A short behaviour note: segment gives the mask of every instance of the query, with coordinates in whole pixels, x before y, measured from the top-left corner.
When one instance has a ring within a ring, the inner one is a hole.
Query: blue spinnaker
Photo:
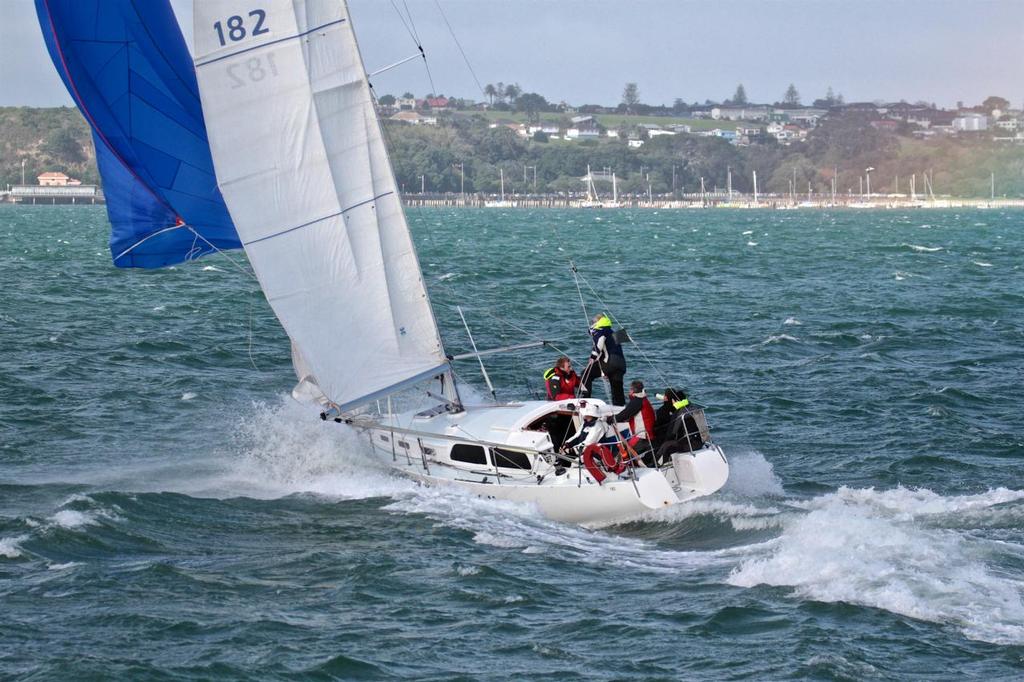
[[[192,60],[168,0],[36,0],[36,9],[49,53],[71,96],[91,126],[112,229],[110,246],[114,262],[119,267],[156,268],[193,259],[212,251],[242,247],[216,183]]]

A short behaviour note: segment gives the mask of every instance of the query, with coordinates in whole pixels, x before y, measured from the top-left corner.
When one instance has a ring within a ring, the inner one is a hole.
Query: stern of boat
[[[718,445],[710,444],[695,452],[672,454],[673,470],[683,499],[708,495],[720,490],[728,480],[729,470],[728,462],[722,449]]]

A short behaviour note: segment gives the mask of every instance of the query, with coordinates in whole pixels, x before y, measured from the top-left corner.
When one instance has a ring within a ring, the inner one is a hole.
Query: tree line
[[[828,117],[811,131],[806,142],[784,146],[767,137],[762,142],[739,148],[720,138],[691,135],[661,136],[647,140],[643,146],[631,149],[624,140],[548,141],[525,139],[507,126],[490,127],[490,121],[479,115],[442,116],[438,126],[416,126],[385,120],[385,133],[399,186],[407,192],[460,192],[498,193],[503,171],[506,193],[572,193],[584,191],[583,177],[588,167],[615,171],[622,193],[674,195],[699,191],[702,177],[707,190],[724,189],[731,173],[733,190],[750,193],[755,170],[761,192],[828,193],[835,177],[838,192],[857,192],[864,169],[873,167],[872,190],[883,193],[900,187],[905,193],[910,176],[930,172],[935,193],[969,197],[989,196],[991,172],[996,174],[996,194],[1016,197],[1024,196],[1024,158],[1018,148],[979,139],[953,138],[923,142],[897,132],[878,130],[871,126],[872,115],[851,113]],[[21,160],[26,162],[26,178],[31,185],[42,171],[58,170],[89,183],[99,183],[90,131],[76,109],[1,108],[0,113],[0,186],[21,183]],[[611,191],[607,183],[598,190]]]

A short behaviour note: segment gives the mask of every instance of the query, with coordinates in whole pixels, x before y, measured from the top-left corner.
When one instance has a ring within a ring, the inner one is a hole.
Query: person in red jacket
[[[571,361],[568,357],[563,356],[558,358],[554,366],[546,371],[544,375],[546,385],[547,399],[555,401],[575,398],[579,385],[579,377],[572,368]]]
[[[630,385],[629,398],[626,405],[615,417],[616,423],[624,423],[628,422],[631,435],[628,444],[642,457],[645,464],[650,467],[655,467],[653,448],[651,444],[654,435],[656,416],[655,411],[646,394],[643,382],[639,380],[633,380]]]

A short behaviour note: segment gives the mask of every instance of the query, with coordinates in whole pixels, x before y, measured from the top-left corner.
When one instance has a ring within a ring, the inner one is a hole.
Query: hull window
[[[478,465],[487,465],[486,453],[484,447],[464,444],[456,444],[452,446],[450,457],[452,461]]]
[[[492,448],[492,455],[495,466],[509,468],[529,470],[533,467],[527,454],[523,452]]]

